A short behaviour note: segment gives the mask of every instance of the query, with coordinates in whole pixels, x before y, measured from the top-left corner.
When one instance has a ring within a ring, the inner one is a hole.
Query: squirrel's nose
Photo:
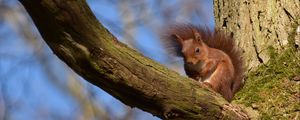
[[[187,64],[191,65],[195,64],[194,60],[190,58],[184,58],[184,63]]]
[[[189,65],[193,65],[195,63],[191,61],[186,60],[188,61],[185,61],[185,63]]]

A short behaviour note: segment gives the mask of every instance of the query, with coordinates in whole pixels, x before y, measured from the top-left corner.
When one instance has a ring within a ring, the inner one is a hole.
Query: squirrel
[[[208,28],[203,28],[199,27],[189,24],[175,24],[175,25],[167,27],[168,29],[164,30],[162,37],[161,35],[164,44],[167,49],[167,51],[174,55],[179,57],[183,57],[184,63],[184,69],[188,77],[189,77],[197,81],[201,81],[207,86],[211,88],[215,91],[221,94],[227,101],[231,102],[234,95],[243,85],[244,71],[242,53],[235,43],[232,37],[225,35],[225,33],[216,30],[212,31],[208,30]]]

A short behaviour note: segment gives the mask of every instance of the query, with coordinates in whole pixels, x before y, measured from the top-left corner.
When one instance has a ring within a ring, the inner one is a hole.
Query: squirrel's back
[[[176,25],[171,25],[163,32],[162,37],[164,43],[167,48],[167,51],[174,55],[181,57],[183,57],[181,51],[181,47],[179,43],[175,42],[174,41],[172,37],[173,33],[179,36],[183,39],[190,39],[194,37],[193,29],[198,31],[199,32],[204,43],[206,43],[209,47],[221,50],[227,54],[229,56],[234,67],[234,81],[231,87],[234,94],[235,93],[243,86],[244,69],[241,49],[239,49],[235,43],[235,42],[232,37],[225,34],[224,32],[216,30],[210,30],[207,28],[203,28],[199,27],[189,24],[174,24]]]

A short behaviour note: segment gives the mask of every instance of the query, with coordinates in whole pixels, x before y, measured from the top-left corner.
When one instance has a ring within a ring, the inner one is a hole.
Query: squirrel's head
[[[192,30],[193,34],[193,37],[188,39],[182,39],[179,35],[175,34],[172,35],[173,38],[177,40],[178,43],[180,43],[182,49],[181,50],[182,56],[183,54],[184,61],[185,63],[190,64],[196,64],[200,61],[206,59],[207,53],[207,47],[205,43],[203,42],[200,34],[197,30],[193,28]]]

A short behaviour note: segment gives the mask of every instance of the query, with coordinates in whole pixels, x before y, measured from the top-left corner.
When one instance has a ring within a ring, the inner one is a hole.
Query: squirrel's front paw
[[[202,81],[202,86],[208,88],[210,88],[211,90],[212,86],[209,82],[204,81],[203,83]]]

